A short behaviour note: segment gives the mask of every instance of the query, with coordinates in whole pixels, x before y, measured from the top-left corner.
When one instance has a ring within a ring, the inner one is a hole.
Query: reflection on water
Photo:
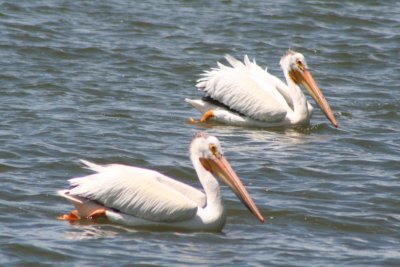
[[[82,240],[91,239],[106,238],[110,238],[114,237],[120,233],[120,232],[109,230],[104,229],[98,225],[93,225],[93,223],[78,223],[80,224],[71,225],[71,228],[67,231],[65,233],[65,238],[71,240]]]

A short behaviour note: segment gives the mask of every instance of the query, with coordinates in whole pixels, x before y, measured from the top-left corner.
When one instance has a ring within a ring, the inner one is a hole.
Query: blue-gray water
[[[127,1],[44,1],[1,1],[0,6],[0,145],[0,265],[30,266],[36,264],[87,266],[93,265],[234,266],[400,266],[400,63],[400,3],[396,1],[294,1]],[[88,174],[78,161],[81,157],[99,163],[122,163],[155,169],[193,185],[199,185],[188,157],[188,148],[192,135],[201,130],[216,135],[221,141],[227,157],[267,219],[265,224],[260,224],[227,188],[222,187],[229,218],[222,233],[190,233],[141,231],[112,224],[70,224],[55,219],[73,208],[56,194],[56,190],[66,188],[68,178]],[[200,116],[182,100],[186,97],[194,98],[202,96],[193,86],[202,71],[214,66],[228,53],[240,58],[246,53],[279,78],[284,78],[277,62],[289,47],[304,54],[316,80],[328,98],[339,124],[338,130],[332,127],[317,108],[310,126],[285,129],[243,128],[212,124],[205,127],[186,123],[187,118]]]

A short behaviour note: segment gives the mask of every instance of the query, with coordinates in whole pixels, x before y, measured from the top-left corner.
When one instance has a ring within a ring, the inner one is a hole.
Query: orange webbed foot
[[[200,122],[204,123],[211,118],[214,117],[214,111],[212,110],[207,110],[209,111],[205,112],[200,120]]]
[[[213,110],[207,110],[209,111],[205,112],[200,120],[196,120],[192,118],[189,118],[187,122],[191,124],[205,123],[206,121],[215,116]]]
[[[82,218],[78,215],[78,211],[76,210],[74,210],[69,213],[70,214],[65,214],[61,216],[57,217],[57,219],[62,220],[67,220],[71,222],[74,222],[79,220]]]
[[[106,210],[104,209],[97,209],[87,216],[87,219],[92,220],[98,219],[101,218],[106,218]]]

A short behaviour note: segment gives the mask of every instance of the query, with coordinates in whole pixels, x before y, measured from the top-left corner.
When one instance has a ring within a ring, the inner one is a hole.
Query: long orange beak
[[[221,155],[217,158],[211,159],[205,158],[201,158],[200,160],[203,166],[208,170],[215,174],[227,185],[231,188],[231,189],[241,201],[253,214],[256,217],[262,222],[264,222],[264,218],[261,214],[256,206],[245,188],[239,178],[231,167],[227,160]]]
[[[292,71],[289,73],[293,80],[297,83],[299,83],[303,85],[314,100],[334,127],[338,128],[338,125],[330,107],[323,94],[316,83],[308,69],[305,69],[301,71]]]

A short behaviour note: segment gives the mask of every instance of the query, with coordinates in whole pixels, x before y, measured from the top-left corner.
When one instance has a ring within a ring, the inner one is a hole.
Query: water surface
[[[400,266],[400,218],[400,144],[400,97],[399,84],[400,4],[396,1],[274,1],[106,1],[4,1],[0,3],[0,60],[1,64],[0,177],[0,251],[2,265],[48,264],[53,265],[95,265],[229,266]],[[100,163],[115,162],[151,168],[195,186],[199,185],[188,157],[188,148],[192,135],[198,131],[206,131],[219,137],[228,158],[267,220],[262,225],[250,214],[226,187],[222,188],[229,217],[223,233],[206,233],[154,232],[127,228],[112,224],[69,224],[55,219],[58,215],[69,211],[72,207],[55,192],[66,187],[68,178],[89,174],[79,163],[80,158]],[[304,54],[316,80],[326,95],[341,127],[334,129],[319,110],[315,112],[310,126],[272,129],[244,128],[213,124],[206,126],[186,124],[186,119],[200,116],[183,101],[184,97],[195,98],[202,96],[194,86],[202,71],[214,66],[228,53],[239,58],[247,54],[278,77],[283,78],[278,62],[289,47]]]

